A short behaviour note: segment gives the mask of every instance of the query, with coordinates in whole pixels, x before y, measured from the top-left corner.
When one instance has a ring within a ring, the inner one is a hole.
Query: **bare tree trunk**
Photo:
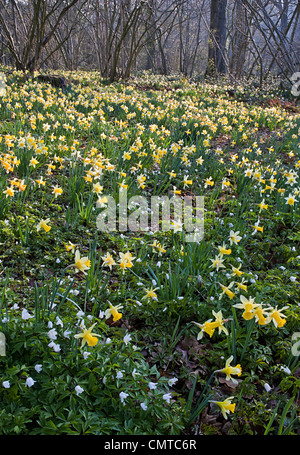
[[[247,40],[246,17],[246,12],[242,0],[236,0],[235,2],[233,14],[234,24],[234,31],[232,41],[232,58],[230,64],[230,72],[234,74],[235,78],[239,79],[242,73],[245,60],[247,45]]]
[[[211,0],[210,28],[209,50],[208,53],[208,62],[206,74],[209,75],[224,73],[226,72],[226,67],[224,55],[225,50],[226,34],[226,14],[227,0]]]

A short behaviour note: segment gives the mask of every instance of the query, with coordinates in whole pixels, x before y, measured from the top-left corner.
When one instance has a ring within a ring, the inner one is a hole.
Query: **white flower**
[[[120,371],[118,371],[116,376],[118,380],[119,379],[123,377],[123,372],[122,371],[125,371],[124,370]]]
[[[129,343],[132,339],[130,334],[126,334],[123,339],[123,340],[127,346],[128,343],[128,341]]]
[[[56,319],[56,325],[61,325],[59,326],[63,327],[63,323],[61,319],[57,316]]]
[[[69,336],[72,332],[69,330],[65,330],[63,333],[63,335],[64,337],[69,339]]]
[[[286,366],[281,366],[280,369],[286,373],[289,374],[291,374],[291,370]]]
[[[124,392],[121,392],[119,395],[120,398],[122,403],[125,405],[124,401],[128,396],[128,394]]]
[[[26,380],[25,385],[27,387],[32,387],[36,381],[34,380],[30,377],[29,376]]]
[[[157,384],[153,382],[149,382],[148,386],[149,384],[149,389],[152,390],[152,389],[156,389],[157,385]]]
[[[297,278],[293,276],[291,276],[290,279],[290,281],[295,282]]]
[[[91,353],[89,352],[83,352],[83,355],[84,359],[87,359],[88,357]]]
[[[178,380],[178,379],[174,377],[174,378],[169,379],[168,384],[169,386],[173,386]]]
[[[34,365],[36,366],[34,367],[36,371],[36,372],[40,373],[42,369],[42,365],[40,364],[36,364],[38,365]]]
[[[84,390],[83,388],[78,385],[75,387],[75,390],[77,395],[81,394]]]
[[[141,408],[146,411],[147,410],[147,406],[144,402],[140,404]]]
[[[10,381],[4,381],[2,384],[4,388],[10,388]]]
[[[56,329],[50,329],[52,330],[48,331],[48,337],[53,340],[57,339],[57,333]]]
[[[168,402],[166,403],[170,403],[170,399],[172,398],[172,394],[171,393],[167,393],[165,394],[164,394],[162,398],[166,401]]]
[[[49,347],[54,348],[52,349],[56,352],[59,352],[61,350],[60,345],[55,343],[53,341],[49,343],[48,346]]]
[[[271,388],[269,384],[267,383],[265,383],[264,386],[265,389],[268,393],[271,389]]]
[[[99,316],[97,316],[101,319],[103,319],[105,315],[105,312],[101,310],[100,309]]]
[[[27,320],[34,317],[33,315],[29,315],[31,314],[25,309],[23,309],[22,312],[22,318],[23,320]]]

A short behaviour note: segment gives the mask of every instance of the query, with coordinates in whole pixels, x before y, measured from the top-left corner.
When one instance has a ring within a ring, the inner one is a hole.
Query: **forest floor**
[[[180,76],[165,77],[143,74],[128,81],[108,84],[93,72],[60,73],[67,81],[65,86],[57,87],[35,78],[25,80],[22,74],[4,69],[7,90],[0,98],[0,400],[0,434],[195,435],[227,434],[236,435],[299,434],[300,339],[300,189],[299,185],[300,151],[299,147],[300,119],[299,102],[278,91],[274,81],[267,81],[263,89],[254,88],[253,82],[232,88],[228,81],[190,81]],[[171,210],[168,230],[159,224],[155,231],[151,225],[152,201],[158,196],[179,201],[203,201],[203,235],[191,241],[183,218]],[[117,222],[104,232],[99,221],[114,214]],[[130,203],[123,214],[120,225],[119,213],[124,193]]]

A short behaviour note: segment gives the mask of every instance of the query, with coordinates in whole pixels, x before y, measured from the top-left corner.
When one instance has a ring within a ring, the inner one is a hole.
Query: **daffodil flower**
[[[225,244],[224,245],[224,242],[222,246],[218,246],[218,249],[220,253],[221,258],[224,254],[226,255],[230,255],[232,251],[230,248],[228,250]]]
[[[212,319],[210,319],[201,324],[193,321],[194,324],[201,329],[197,336],[197,340],[203,339],[202,338],[205,332],[206,333],[211,337],[212,337],[216,329],[218,328],[219,334],[223,331],[226,335],[228,335],[228,331],[224,325],[224,323],[228,320],[224,320],[223,317],[221,310],[217,313],[213,311],[212,312],[212,313],[215,317],[215,321],[212,321]]]
[[[155,291],[160,288],[156,288],[150,287],[152,288],[148,290],[146,289],[145,288],[146,295],[141,299],[148,299],[157,300],[157,295]]]
[[[235,398],[233,397],[228,397],[226,400],[222,401],[216,401],[210,400],[211,403],[214,403],[220,407],[222,414],[225,419],[227,419],[227,414],[231,413],[230,412],[234,413],[236,404],[231,402]]]
[[[80,257],[80,252],[77,250],[76,249],[75,256],[75,261],[74,265],[75,267],[75,271],[80,271],[86,274],[86,270],[87,270],[90,268],[91,264],[91,262],[88,257]]]
[[[239,233],[239,231],[235,232],[231,230],[230,233],[229,237],[230,245],[234,244],[238,244],[242,238],[242,237],[238,235]]]
[[[290,193],[288,197],[285,198],[287,204],[291,206],[292,206],[296,203],[294,202],[299,202],[295,199],[294,195],[293,195]]]
[[[258,205],[260,209],[260,213],[263,209],[267,210],[268,208],[268,204],[265,204],[265,200],[263,199],[259,205],[258,203]]]
[[[281,310],[280,309],[279,311],[277,306],[274,308],[270,307],[270,312],[267,317],[266,323],[273,321],[274,324],[276,328],[280,328],[284,326],[286,322],[286,316],[281,312],[284,310],[288,308],[288,306],[283,307]]]
[[[214,371],[216,372],[220,372],[226,374],[226,380],[232,380],[232,382],[237,383],[238,381],[234,378],[232,378],[232,375],[235,375],[240,376],[242,373],[242,369],[240,364],[239,364],[234,367],[230,365],[233,359],[233,356],[230,356],[226,361],[225,367],[222,369]]]
[[[85,328],[84,324],[81,325],[82,333],[76,334],[73,336],[77,339],[83,338],[82,339],[81,347],[85,347],[83,346],[87,343],[90,346],[95,346],[98,342],[97,336],[98,338],[100,335],[93,333],[92,332],[93,329],[96,324],[97,323],[95,323],[88,329]]]
[[[250,297],[248,299],[242,295],[241,294],[240,299],[242,303],[232,305],[235,307],[240,309],[244,309],[244,311],[242,315],[245,320],[249,320],[253,318],[254,317],[254,313],[253,311],[258,305],[259,304],[255,304],[254,299]]]
[[[224,263],[223,265],[224,259],[219,255],[214,258],[216,259],[211,259],[209,260],[213,263],[209,267],[216,268],[218,272],[220,268],[225,268]]]
[[[39,232],[41,228],[45,230],[45,232],[49,232],[51,229],[51,228],[47,223],[51,222],[50,221],[50,220],[48,217],[46,220],[42,220],[38,223],[37,227],[37,231]]]
[[[76,249],[77,244],[73,244],[72,242],[68,242],[70,243],[65,245],[66,249],[69,253],[70,250],[73,254],[75,251],[75,247]]]
[[[223,285],[220,283],[218,283],[221,287],[223,291],[218,298],[221,299],[224,294],[224,293],[229,296],[230,300],[235,296],[234,292],[233,292],[230,290],[234,284],[234,282],[232,282],[227,286]]]
[[[240,270],[241,268],[241,263],[239,267],[235,267],[231,264],[230,263],[232,270],[232,274],[230,275],[235,276],[236,274],[239,278],[243,273],[245,273]]]
[[[259,218],[254,226],[253,225],[254,230],[252,234],[253,235],[255,235],[258,231],[262,233],[263,233],[263,226],[261,226],[259,225],[260,221],[260,220]]]
[[[105,315],[106,319],[108,319],[112,316],[113,317],[113,321],[115,322],[122,318],[122,312],[121,314],[118,310],[124,307],[122,305],[118,305],[114,306],[109,302],[109,308],[105,311]]]
[[[106,255],[107,256],[102,256],[102,258],[104,266],[108,266],[110,269],[111,270],[113,265],[116,265],[116,263],[113,258],[111,254],[107,252]]]
[[[243,291],[247,292],[247,285],[243,283],[245,283],[245,279],[243,278],[241,282],[235,282],[235,283],[237,286],[235,290],[237,292],[238,292],[242,289]]]
[[[129,251],[126,253],[119,253],[120,257],[119,263],[119,267],[124,270],[124,269],[128,268],[132,268],[133,264],[132,261],[135,259]]]
[[[264,325],[267,323],[267,319],[266,319],[265,315],[267,312],[267,310],[263,308],[261,304],[257,304],[256,308],[253,310],[254,316],[259,325]]]

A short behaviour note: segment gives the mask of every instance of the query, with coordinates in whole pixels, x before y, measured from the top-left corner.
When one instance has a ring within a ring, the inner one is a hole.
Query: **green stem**
[[[247,347],[249,343],[250,337],[254,327],[255,322],[255,318],[254,318],[250,321],[249,321],[247,329],[247,334],[245,342],[242,353],[241,352],[240,361],[241,362],[245,354]]]

